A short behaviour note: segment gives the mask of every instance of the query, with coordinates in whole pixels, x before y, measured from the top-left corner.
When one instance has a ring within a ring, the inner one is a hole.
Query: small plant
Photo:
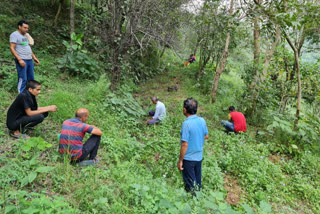
[[[71,36],[71,40],[75,43],[71,44],[66,41],[62,41],[65,46],[67,50],[66,54],[58,61],[58,68],[66,70],[66,71],[72,75],[76,76],[77,75],[83,77],[97,79],[99,75],[101,69],[97,60],[91,56],[90,55],[87,50],[82,49],[83,44],[81,40],[83,36],[83,34],[84,33],[76,35],[74,32]]]
[[[34,152],[36,150],[40,151],[44,151],[45,149],[53,147],[51,146],[53,145],[46,142],[40,137],[34,137],[29,139],[22,145],[21,145],[20,149],[24,152],[23,156],[27,158],[30,158],[31,156],[31,152]]]

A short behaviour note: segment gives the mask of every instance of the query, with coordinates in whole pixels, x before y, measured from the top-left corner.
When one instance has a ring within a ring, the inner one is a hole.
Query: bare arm
[[[39,65],[40,62],[36,57],[32,51],[32,57],[35,62],[36,65]]]
[[[207,134],[204,138],[204,139],[208,139],[208,135]]]
[[[15,50],[16,44],[14,43],[10,43],[10,50],[13,55],[17,60],[21,67],[25,67],[25,65],[26,65],[24,61],[20,58]]]
[[[29,116],[33,116],[39,114],[41,114],[47,112],[53,112],[57,111],[57,107],[54,105],[50,105],[52,106],[40,107],[36,110],[31,110],[31,108],[25,109],[25,111],[28,117]]]
[[[38,107],[37,111],[38,110],[42,110],[47,108],[45,107]]]
[[[183,160],[185,155],[187,151],[188,146],[188,142],[183,141],[181,144],[180,152],[179,161],[177,164],[177,166],[179,170],[183,170],[182,166],[183,164]]]
[[[91,131],[91,134],[99,136],[102,136],[103,134],[101,130],[95,126],[93,125],[88,125],[93,127],[92,133]]]

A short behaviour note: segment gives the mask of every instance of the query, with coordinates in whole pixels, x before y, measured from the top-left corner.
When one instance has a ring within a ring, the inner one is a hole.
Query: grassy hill
[[[58,111],[50,114],[49,118],[29,134],[33,137],[28,140],[14,140],[10,138],[5,127],[6,111],[16,94],[4,88],[0,91],[3,101],[1,107],[1,147],[0,168],[2,197],[0,203],[2,211],[8,213],[54,213],[58,212],[65,213],[155,213],[159,212],[168,213],[263,213],[312,213],[319,209],[319,157],[309,152],[304,152],[294,156],[275,151],[278,143],[265,135],[255,135],[255,127],[249,127],[249,133],[241,135],[226,135],[221,129],[219,121],[225,118],[227,113],[221,110],[227,101],[220,97],[221,102],[214,105],[210,104],[207,96],[202,95],[189,77],[193,71],[193,67],[184,68],[172,61],[168,73],[134,87],[124,86],[116,92],[112,92],[108,89],[109,83],[104,75],[97,82],[67,77],[59,72],[50,58],[42,58],[44,66],[52,67],[53,71],[43,73],[36,69],[37,77],[43,84],[44,88],[38,98],[39,106],[54,104],[58,106]],[[184,192],[181,175],[176,167],[179,151],[179,133],[184,117],[182,113],[182,101],[188,97],[193,97],[199,101],[199,114],[207,120],[210,139],[205,143],[203,167],[203,188],[197,199]],[[62,160],[57,151],[58,146],[57,137],[63,120],[73,117],[76,110],[81,107],[88,108],[90,112],[88,123],[100,127],[104,133],[98,155],[100,162],[96,167],[81,168],[71,165],[68,160]],[[154,107],[148,98],[152,95],[157,95],[167,105],[168,117],[166,122],[157,126],[146,126],[143,122],[147,119],[146,112]],[[168,92],[168,86],[176,86],[178,91]]]
[[[45,5],[34,6],[37,1],[32,1],[28,7],[19,9],[5,1],[6,5],[0,9],[0,51],[0,93],[1,99],[0,112],[0,213],[320,213],[320,161],[319,154],[314,151],[297,149],[294,142],[287,142],[285,136],[278,136],[275,128],[259,127],[249,124],[248,132],[241,135],[225,135],[219,121],[227,118],[227,107],[232,104],[241,110],[245,107],[238,96],[243,89],[243,84],[235,68],[239,59],[233,60],[229,69],[222,78],[216,104],[211,104],[209,96],[205,91],[210,87],[210,80],[202,79],[202,84],[195,80],[198,71],[196,63],[186,67],[169,51],[164,56],[167,72],[144,81],[137,85],[129,80],[116,91],[110,91],[108,75],[101,75],[97,80],[71,75],[57,67],[65,51],[62,43],[68,33],[63,24],[53,30],[51,21],[47,18],[54,14],[54,7],[43,13]],[[43,86],[41,93],[37,98],[39,106],[57,105],[59,111],[51,113],[45,121],[28,134],[33,138],[26,140],[15,140],[10,137],[6,124],[6,112],[17,95],[16,88],[17,75],[8,43],[8,37],[16,28],[15,24],[23,11],[31,11],[26,17],[32,21],[32,31],[36,44],[33,49],[41,63],[35,70],[35,77]],[[185,118],[182,112],[182,103],[187,97],[192,97],[199,101],[198,114],[205,118],[209,131],[209,138],[205,144],[202,176],[203,187],[196,199],[184,191],[182,177],[176,166],[180,147],[180,133],[181,125]],[[98,153],[99,163],[96,167],[78,168],[59,156],[57,137],[63,121],[73,117],[77,108],[86,108],[91,112],[87,122],[101,128],[103,135]],[[147,112],[155,107],[148,97],[157,95],[166,106],[168,114],[167,120],[159,126],[146,126]],[[282,121],[275,121],[276,125],[289,129]],[[177,88],[169,93],[168,87]]]

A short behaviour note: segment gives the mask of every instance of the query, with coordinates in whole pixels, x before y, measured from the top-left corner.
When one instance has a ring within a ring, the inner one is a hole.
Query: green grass
[[[1,178],[0,189],[2,196],[0,200],[1,211],[5,213],[125,213],[256,213],[300,212],[311,213],[319,210],[320,193],[319,186],[319,157],[311,152],[305,152],[298,156],[289,156],[285,153],[274,153],[273,142],[267,136],[256,137],[254,132],[236,136],[226,136],[218,122],[227,115],[223,107],[230,105],[234,96],[229,94],[241,85],[232,85],[233,73],[227,74],[222,83],[228,85],[230,89],[221,92],[215,104],[209,102],[209,96],[204,95],[197,87],[194,79],[190,79],[191,69],[171,65],[171,70],[158,78],[142,83],[134,90],[133,97],[131,87],[122,87],[118,92],[111,92],[108,88],[109,82],[104,75],[96,82],[73,78],[60,73],[51,59],[43,57],[43,62],[37,74],[44,87],[38,98],[39,106],[56,104],[59,111],[51,113],[49,117],[31,133],[31,140],[25,141],[12,140],[5,129],[6,111],[16,94],[2,87],[0,93],[3,97],[0,118],[2,128],[0,132],[1,140],[0,174]],[[182,177],[176,166],[179,153],[179,134],[182,122],[185,118],[182,113],[182,101],[188,97],[193,97],[199,101],[199,114],[206,119],[209,130],[209,139],[204,146],[203,177],[203,188],[197,199],[193,198],[184,191]],[[88,123],[100,127],[104,133],[98,155],[101,161],[96,167],[78,168],[71,165],[60,157],[57,151],[57,135],[64,120],[73,117],[76,110],[81,107],[89,108],[90,114]],[[147,126],[143,123],[146,119],[148,110],[154,108],[149,99],[152,95],[159,96],[167,107],[168,117],[166,122],[157,126]],[[234,179],[241,190],[239,205],[228,205],[225,200],[228,194],[224,186],[226,175]],[[178,91],[168,92],[167,87],[171,85],[178,85]],[[273,155],[279,157],[279,162],[272,163],[268,158]]]

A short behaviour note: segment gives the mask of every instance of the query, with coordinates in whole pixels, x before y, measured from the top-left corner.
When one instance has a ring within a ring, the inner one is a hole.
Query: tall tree
[[[74,20],[75,14],[75,0],[70,0],[70,30],[69,28],[70,32],[69,31],[70,35],[70,40],[71,38],[71,36],[74,31],[75,27],[74,21],[76,20]],[[72,40],[71,41],[72,43]]]
[[[211,102],[214,103],[216,99],[216,95],[218,88],[219,80],[222,73],[224,72],[226,63],[228,56],[230,40],[231,40],[230,30],[231,24],[231,20],[229,20],[227,26],[227,30],[228,30],[225,42],[225,46],[222,54],[218,64],[216,66],[217,69],[216,70],[213,82],[213,89],[211,93]],[[230,2],[229,15],[231,18],[233,14],[234,0],[231,0]]]
[[[55,28],[57,25],[58,20],[62,7],[62,6],[64,2],[64,0],[59,0],[59,4],[57,12],[54,20],[53,25]]]
[[[190,0],[180,0],[176,1],[162,0],[150,0],[146,1],[140,0],[120,0],[116,1],[106,0],[101,0],[95,6],[94,15],[90,14],[92,22],[87,27],[90,33],[101,40],[99,48],[102,56],[110,62],[108,70],[111,74],[111,88],[116,89],[117,85],[121,80],[123,75],[123,71],[129,71],[132,65],[136,63],[139,58],[143,58],[144,54],[150,51],[149,47],[154,47],[158,44],[174,49],[173,44],[177,37],[178,28],[180,27],[181,19],[183,12],[180,6]]]

